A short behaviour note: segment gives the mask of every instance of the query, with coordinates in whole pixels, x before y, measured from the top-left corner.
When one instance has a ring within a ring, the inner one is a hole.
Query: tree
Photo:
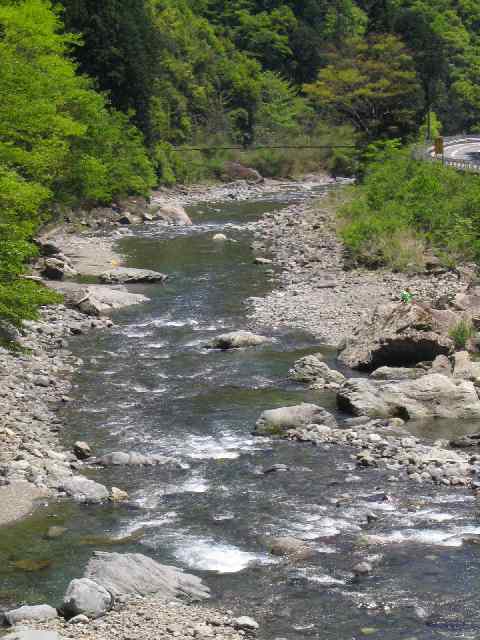
[[[328,66],[320,70],[317,81],[304,87],[305,92],[319,111],[335,120],[350,122],[368,140],[389,136],[407,136],[415,129],[418,110],[421,103],[421,93],[412,58],[401,41],[393,35],[378,35],[363,39],[349,39],[342,48],[335,51],[331,54]]]
[[[96,79],[101,90],[108,92],[113,106],[124,113],[134,111],[134,120],[149,142],[151,133],[150,113],[153,83],[156,69],[155,36],[150,9],[147,0],[69,0],[62,0],[66,30],[82,35],[83,46],[75,51],[82,72]]]

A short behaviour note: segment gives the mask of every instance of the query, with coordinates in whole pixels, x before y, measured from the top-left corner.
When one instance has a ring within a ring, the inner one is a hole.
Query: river
[[[271,327],[254,327],[275,339],[272,343],[256,349],[225,352],[207,350],[204,345],[219,332],[247,327],[248,297],[265,295],[273,285],[267,269],[253,264],[248,223],[306,194],[294,192],[257,201],[196,205],[189,210],[195,226],[169,229],[152,223],[136,229],[118,245],[129,266],[157,270],[170,275],[166,285],[135,286],[152,299],[151,303],[116,314],[114,330],[73,338],[70,347],[85,363],[76,377],[72,401],[63,411],[66,447],[79,439],[88,441],[98,455],[112,451],[134,451],[171,456],[181,462],[181,468],[138,468],[92,469],[88,473],[100,482],[127,490],[131,498],[129,505],[85,507],[60,503],[48,504],[29,519],[3,530],[0,540],[0,599],[19,597],[27,602],[59,601],[70,579],[80,576],[93,549],[140,552],[201,575],[212,589],[212,603],[256,618],[261,624],[260,638],[343,640],[372,636],[384,639],[479,638],[480,610],[477,601],[480,548],[462,543],[463,535],[480,533],[476,504],[471,492],[396,481],[387,470],[357,470],[346,448],[323,448],[256,438],[250,434],[262,410],[310,400],[335,411],[333,394],[309,391],[288,379],[288,368],[302,355],[323,351],[327,362],[334,365],[334,353],[318,344],[310,334]],[[317,550],[312,560],[291,564],[268,555],[268,537],[290,535],[306,540]],[[351,568],[365,558],[374,564],[373,575],[360,579],[352,578]],[[56,540],[45,540],[44,533],[50,525],[66,526],[67,532]],[[40,571],[18,571],[19,559],[44,562]],[[287,464],[288,472],[263,473],[274,464]],[[232,241],[213,242],[212,235],[224,232]]]

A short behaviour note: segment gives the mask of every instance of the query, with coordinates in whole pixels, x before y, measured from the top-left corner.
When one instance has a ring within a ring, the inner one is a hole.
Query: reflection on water
[[[335,410],[335,398],[331,393],[309,392],[286,378],[293,360],[320,349],[310,336],[297,332],[274,332],[275,341],[258,349],[230,352],[209,351],[203,347],[215,333],[245,327],[245,299],[263,295],[272,287],[265,269],[253,264],[245,224],[280,206],[276,201],[197,206],[192,209],[193,228],[166,230],[154,224],[138,229],[135,236],[121,241],[130,265],[169,273],[168,284],[131,287],[152,297],[151,303],[119,313],[114,331],[73,339],[72,347],[87,363],[77,377],[74,402],[65,409],[67,445],[80,438],[88,441],[98,455],[118,449],[174,456],[184,464],[176,470],[159,467],[93,470],[89,474],[109,486],[119,486],[129,491],[131,504],[92,507],[52,503],[29,520],[3,530],[0,539],[0,603],[14,600],[58,602],[69,580],[80,575],[94,548],[144,552],[164,562],[180,565],[205,577],[218,603],[260,619],[263,638],[343,640],[373,633],[385,639],[478,637],[480,622],[475,598],[480,566],[478,547],[464,543],[464,536],[480,533],[474,498],[465,491],[397,482],[388,470],[356,470],[348,449],[278,442],[252,437],[253,425],[262,410],[307,400]],[[268,539],[289,534],[308,542],[315,551],[311,559],[291,564],[269,556]],[[422,434],[435,439],[471,426],[438,423],[422,426]],[[355,580],[351,568],[365,558],[375,566],[371,577]],[[18,560],[47,561],[35,571],[19,570]],[[45,535],[52,524],[67,528],[63,535],[50,541]],[[287,465],[287,472],[264,474],[274,463]],[[218,244],[211,237],[221,230],[233,241]],[[420,606],[428,612],[427,623],[415,613]],[[325,350],[326,361],[333,362],[334,354]]]

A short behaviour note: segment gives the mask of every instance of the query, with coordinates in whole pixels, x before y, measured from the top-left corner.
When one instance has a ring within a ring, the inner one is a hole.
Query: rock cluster
[[[162,565],[141,554],[126,554],[95,552],[82,578],[72,580],[67,589],[60,610],[63,618],[58,617],[57,610],[48,605],[20,608],[3,614],[6,624],[28,623],[30,627],[18,627],[6,637],[17,640],[56,640],[64,636],[109,640],[113,637],[138,640],[156,638],[211,638],[237,640],[256,633],[259,623],[247,616],[233,618],[231,614],[187,605],[179,601],[179,597],[193,602],[209,598],[209,591],[201,579],[173,567]]]
[[[51,409],[52,404],[68,400],[71,374],[82,363],[72,356],[66,347],[66,339],[73,334],[77,335],[96,329],[112,326],[111,320],[91,319],[76,311],[58,305],[43,309],[40,321],[25,323],[25,335],[20,339],[25,352],[13,353],[5,349],[0,350],[1,369],[0,448],[0,481],[3,485],[20,481],[25,481],[47,492],[59,492],[68,486],[73,495],[74,467],[79,464],[75,454],[63,451],[59,445],[58,433],[61,429],[61,422]]]

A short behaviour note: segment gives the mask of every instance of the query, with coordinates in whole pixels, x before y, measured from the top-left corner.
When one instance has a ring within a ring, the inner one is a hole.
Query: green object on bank
[[[412,302],[414,297],[412,293],[410,291],[406,290],[403,290],[401,294],[401,299],[403,303],[408,304]]]

